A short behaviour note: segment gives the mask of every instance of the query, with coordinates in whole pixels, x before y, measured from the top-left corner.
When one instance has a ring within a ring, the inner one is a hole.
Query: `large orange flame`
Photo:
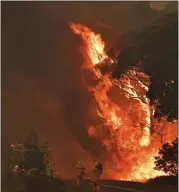
[[[115,80],[111,78],[110,74],[104,75],[99,67],[106,63],[111,64],[114,62],[105,52],[105,44],[100,35],[95,33],[90,29],[80,24],[71,23],[70,26],[72,28],[73,32],[81,36],[85,44],[84,53],[86,56],[86,62],[90,64],[88,69],[92,71],[98,81],[95,87],[88,89],[94,93],[94,97],[97,103],[97,113],[103,122],[101,126],[96,126],[94,125],[90,126],[88,132],[91,137],[97,137],[101,139],[101,141],[111,156],[112,162],[107,161],[105,165],[107,169],[106,177],[114,179],[133,180],[137,180],[144,181],[150,178],[166,174],[160,171],[154,170],[154,156],[157,155],[158,151],[162,144],[159,138],[163,138],[164,131],[167,126],[166,118],[162,121],[159,122],[153,117],[155,106],[149,106],[149,100],[146,96],[149,84],[150,84],[149,77],[136,69],[130,70],[118,80]],[[113,98],[115,94],[114,93],[110,99],[109,95],[113,92],[113,89],[117,90],[119,94],[117,101]],[[104,126],[108,131],[108,137],[102,137],[98,134],[104,130]],[[162,123],[165,122],[165,127]],[[128,102],[125,102],[126,98]]]

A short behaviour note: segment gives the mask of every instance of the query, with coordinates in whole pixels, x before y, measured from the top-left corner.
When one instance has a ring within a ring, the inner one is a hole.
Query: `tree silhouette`
[[[40,145],[39,143],[38,136],[34,129],[32,129],[30,134],[27,138],[27,139],[24,143],[24,158],[22,162],[21,163],[21,167],[25,170],[26,174],[30,176],[34,176],[38,174],[47,174],[48,171],[49,173],[49,163],[50,165],[49,152],[48,145]]]
[[[151,84],[148,91],[147,96],[150,100],[152,104],[158,100],[157,108],[155,114],[156,117],[167,116],[169,121],[171,121],[178,118],[178,54],[178,17],[177,13],[173,13],[156,21],[153,26],[147,29],[138,35],[134,34],[130,41],[127,45],[127,47],[123,47],[119,56],[117,66],[113,73],[114,78],[119,78],[129,69],[137,66],[142,71],[150,76]]]
[[[178,138],[176,138],[170,145],[168,142],[162,145],[162,149],[159,150],[158,156],[155,157],[155,165],[156,165],[154,169],[156,170],[160,170],[165,172],[166,173],[170,175],[177,175],[178,173]]]

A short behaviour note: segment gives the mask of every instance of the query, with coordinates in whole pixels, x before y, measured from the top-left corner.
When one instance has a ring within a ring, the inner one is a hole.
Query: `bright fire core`
[[[159,122],[153,117],[155,106],[149,106],[149,100],[146,96],[149,84],[150,84],[149,77],[145,74],[136,69],[130,70],[118,80],[114,80],[111,76],[109,72],[104,73],[101,69],[102,65],[110,65],[114,63],[114,60],[107,55],[105,51],[105,44],[100,35],[95,33],[90,29],[82,25],[72,23],[70,26],[73,32],[81,36],[84,42],[83,51],[86,63],[85,64],[86,68],[92,72],[96,82],[95,86],[91,87],[88,87],[93,93],[96,104],[96,112],[102,123],[94,124],[90,126],[88,132],[90,137],[94,137],[101,140],[101,142],[105,147],[110,157],[105,163],[106,174],[105,177],[114,179],[118,179],[138,181],[144,181],[150,178],[162,175],[166,175],[164,173],[153,169],[154,167],[154,156],[158,154],[158,150],[162,146],[162,142],[166,142],[166,136],[170,141],[177,135],[167,136],[166,130],[172,125],[166,122],[166,118]]]

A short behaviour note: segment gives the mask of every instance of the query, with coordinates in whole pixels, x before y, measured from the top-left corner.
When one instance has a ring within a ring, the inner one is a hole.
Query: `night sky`
[[[131,30],[141,30],[142,27],[149,24],[157,17],[158,11],[152,10],[146,2],[138,4],[135,2],[117,2],[113,3],[105,2],[101,3],[93,2],[29,2],[2,2],[2,97],[2,145],[3,155],[6,155],[7,144],[22,141],[28,134],[32,128],[36,129],[40,136],[40,140],[44,142],[48,141],[51,147],[52,157],[58,171],[63,173],[64,176],[70,176],[74,167],[74,163],[79,159],[86,162],[89,157],[88,152],[94,156],[98,156],[102,147],[96,142],[87,137],[87,129],[90,122],[88,115],[88,111],[91,105],[91,96],[82,82],[81,77],[81,68],[84,61],[79,49],[82,44],[82,40],[78,36],[74,35],[68,25],[68,22],[78,22],[86,25],[90,27],[95,31],[100,32],[111,49],[121,33]],[[164,4],[153,4],[152,7],[161,8]],[[7,159],[3,156],[3,160]]]

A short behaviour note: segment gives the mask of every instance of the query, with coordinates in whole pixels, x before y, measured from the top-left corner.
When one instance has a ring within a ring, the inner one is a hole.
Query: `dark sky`
[[[2,102],[2,145],[5,150],[7,143],[17,142],[21,141],[29,132],[31,128],[35,128],[40,135],[40,138],[43,142],[48,141],[51,147],[52,155],[56,168],[66,176],[70,176],[68,170],[72,170],[76,160],[80,159],[86,162],[88,157],[87,151],[94,156],[98,156],[101,149],[99,143],[88,138],[86,130],[91,122],[87,115],[91,105],[91,96],[87,91],[81,80],[81,73],[80,69],[83,63],[83,58],[79,50],[82,43],[80,37],[74,35],[68,25],[68,22],[79,22],[91,27],[102,34],[108,45],[112,46],[121,33],[131,30],[138,30],[147,25],[156,18],[158,13],[150,8],[147,2],[140,3],[132,2],[115,2],[111,3],[107,2],[39,2],[2,2]]]

